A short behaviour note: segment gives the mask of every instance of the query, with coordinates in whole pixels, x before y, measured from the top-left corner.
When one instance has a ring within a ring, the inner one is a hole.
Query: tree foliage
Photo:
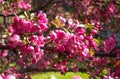
[[[37,71],[53,70],[54,71],[56,70],[61,72],[62,75],[69,71],[77,72],[78,71],[83,71],[90,74],[90,78],[112,79],[120,79],[120,55],[119,40],[116,40],[115,33],[109,37],[105,37],[99,33],[102,31],[109,30],[113,32],[119,32],[120,20],[120,0],[0,0],[0,15],[3,19],[3,21],[0,25],[0,30],[1,35],[0,40],[1,41],[0,46],[0,79],[31,79],[30,74]]]

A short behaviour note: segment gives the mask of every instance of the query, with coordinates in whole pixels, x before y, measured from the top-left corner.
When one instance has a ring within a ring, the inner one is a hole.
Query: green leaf
[[[109,72],[105,69],[103,70],[102,71],[102,75],[107,75],[108,73]]]
[[[94,38],[94,40],[97,44],[101,44],[102,41],[99,39]]]
[[[51,22],[55,27],[60,28],[64,26],[61,21],[59,17],[56,17],[55,20],[54,20]]]

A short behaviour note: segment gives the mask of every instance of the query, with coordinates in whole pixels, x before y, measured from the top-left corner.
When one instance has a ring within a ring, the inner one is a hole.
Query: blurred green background
[[[84,79],[89,79],[89,75],[85,73],[76,72],[78,73],[69,72],[64,75],[61,75],[60,72],[42,72],[40,73],[36,73],[38,74],[31,75],[32,79],[72,79],[73,76],[80,76]]]

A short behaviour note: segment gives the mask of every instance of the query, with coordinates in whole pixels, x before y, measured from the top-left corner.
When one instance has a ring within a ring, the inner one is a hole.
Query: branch
[[[103,52],[101,53],[97,53],[97,52],[93,55],[96,57],[112,57],[112,58],[116,57],[116,53],[111,53],[113,52],[107,53]]]
[[[7,28],[6,19],[5,15],[3,18],[3,22],[5,26],[5,28]]]
[[[21,73],[32,72],[52,72],[50,71],[57,72],[61,72],[59,70],[53,69],[48,69],[40,70],[36,68],[28,67],[30,68],[24,68],[17,70],[17,71]],[[87,72],[87,70],[85,69],[79,68],[78,72]],[[74,72],[74,70],[72,69],[68,69],[68,72]]]
[[[120,47],[117,47],[113,49],[110,53],[102,52],[98,52],[96,51],[94,55],[96,57],[114,57],[112,58],[116,57],[116,53],[112,52],[116,50],[114,49],[116,49],[120,48]],[[48,51],[52,51],[56,48],[47,46],[45,47],[41,47],[41,49],[48,50]]]
[[[95,52],[94,56],[97,57],[114,57],[112,58],[116,57],[116,53],[112,52],[116,50],[114,49],[116,49],[120,48],[120,47],[117,47],[113,49],[110,53],[102,52]],[[56,48],[55,47],[45,46],[46,47],[41,47],[41,49],[48,51],[52,51]],[[10,50],[10,47],[8,45],[4,45],[0,44],[0,49],[5,50]],[[12,51],[13,51],[13,50],[12,49]]]
[[[10,47],[8,45],[4,45],[0,44],[0,49],[5,50],[10,50]]]
[[[55,1],[54,1],[50,4],[60,3],[66,0],[57,0]]]

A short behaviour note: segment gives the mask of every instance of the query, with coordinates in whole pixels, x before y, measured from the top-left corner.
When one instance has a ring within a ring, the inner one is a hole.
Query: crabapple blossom
[[[8,40],[9,42],[10,48],[13,49],[17,46],[21,46],[22,44],[22,40],[21,40],[19,35],[15,34],[16,35],[11,35]]]
[[[113,16],[114,16],[115,12],[115,8],[116,9],[114,4],[112,3],[110,3],[107,7],[104,12],[106,13],[103,13],[103,16],[107,18],[109,18]]]
[[[29,10],[31,6],[29,3],[22,1],[18,3],[18,7],[26,10]]]
[[[2,57],[6,57],[8,54],[8,50],[3,50],[2,52],[1,50],[0,56]]]
[[[110,52],[113,50],[116,44],[116,41],[114,36],[111,36],[111,37],[103,42],[103,44],[104,48],[103,48],[105,52],[109,53]]]
[[[83,78],[79,76],[75,76],[71,79],[81,79]]]
[[[3,75],[1,73],[0,75],[0,79],[3,79]]]
[[[17,78],[13,75],[9,74],[10,75],[6,75],[4,79],[15,79]]]
[[[4,0],[0,0],[0,3],[4,2],[2,1]]]

